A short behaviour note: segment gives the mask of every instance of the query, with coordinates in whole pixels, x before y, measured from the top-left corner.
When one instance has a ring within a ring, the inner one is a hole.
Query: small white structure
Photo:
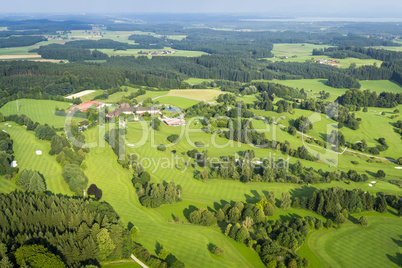
[[[134,147],[136,145],[132,144],[127,144],[128,147]]]
[[[7,131],[3,130],[2,131],[2,132],[7,133]]]
[[[377,182],[375,181],[370,182],[373,184],[374,184]]]
[[[17,165],[17,161],[12,161],[10,165],[12,167],[17,167],[18,163]]]
[[[374,185],[371,184],[367,184],[371,187]]]
[[[402,169],[402,167],[395,167],[395,169]]]
[[[41,150],[37,150],[36,153],[36,155],[42,155],[42,151]]]
[[[13,127],[10,125],[8,125],[8,127]]]

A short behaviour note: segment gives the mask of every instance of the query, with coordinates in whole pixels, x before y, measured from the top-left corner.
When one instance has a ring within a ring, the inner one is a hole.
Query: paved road
[[[148,266],[143,263],[132,254],[131,253],[131,258],[140,265],[144,268],[150,268]]]

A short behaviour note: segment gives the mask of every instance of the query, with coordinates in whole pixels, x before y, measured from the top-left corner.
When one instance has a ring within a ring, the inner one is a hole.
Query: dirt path
[[[131,253],[131,258],[140,265],[144,268],[150,268],[148,266],[143,263],[132,254]]]

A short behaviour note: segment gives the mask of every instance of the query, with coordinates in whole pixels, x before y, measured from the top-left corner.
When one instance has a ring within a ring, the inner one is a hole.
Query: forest
[[[50,194],[38,194],[19,192],[15,192],[8,194],[0,194],[0,237],[2,262],[8,265],[2,267],[11,267],[15,265],[33,267],[84,267],[89,264],[98,266],[100,261],[109,260],[117,260],[129,257],[133,248],[133,242],[129,231],[123,225],[113,208],[105,202],[101,203],[90,199],[72,198]]]

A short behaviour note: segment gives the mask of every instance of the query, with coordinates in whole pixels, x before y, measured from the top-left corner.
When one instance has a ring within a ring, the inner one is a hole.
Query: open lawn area
[[[65,117],[61,116],[55,116],[54,114],[56,106],[60,109],[66,109],[70,107],[70,103],[66,102],[62,102],[50,100],[42,100],[24,99],[20,99],[18,101],[19,113],[17,110],[17,102],[13,101],[9,102],[0,108],[0,112],[4,115],[20,114],[24,114],[31,118],[34,122],[38,122],[42,124],[47,124],[51,126],[58,127],[64,127]]]
[[[213,100],[220,95],[225,93],[219,90],[207,89],[186,89],[182,90],[172,90],[166,95],[169,96],[174,96],[185,97],[194,99],[202,101],[211,101]]]
[[[0,130],[6,130],[10,135],[12,140],[14,141],[13,146],[15,159],[20,169],[31,169],[40,172],[44,177],[46,181],[47,189],[48,190],[55,193],[72,194],[68,186],[63,179],[61,175],[62,167],[56,161],[56,156],[51,156],[47,153],[50,151],[50,141],[43,141],[36,138],[33,131],[27,131],[25,127],[19,126],[15,123],[11,122],[12,127],[8,127],[4,124],[0,124]],[[0,185],[4,184],[6,188],[2,189],[3,193],[5,189],[13,189],[12,185],[5,183],[2,181]],[[36,155],[37,150],[42,151],[42,155]]]
[[[263,81],[280,84],[291,87],[301,89],[303,88],[306,93],[307,93],[308,97],[319,97],[319,92],[323,90],[330,93],[330,97],[325,101],[334,101],[339,96],[345,93],[348,89],[344,88],[342,89],[330,87],[326,85],[327,79],[302,79],[300,80],[252,80],[255,81]]]
[[[398,84],[394,82],[387,80],[366,80],[364,81],[360,81],[361,87],[361,89],[368,89],[372,91],[376,91],[377,93],[378,94],[382,92],[402,93],[402,87]]]
[[[298,252],[301,256],[309,258],[312,262],[312,267],[401,267],[402,263],[402,257],[401,259],[402,249],[401,245],[402,239],[402,219],[373,216],[368,216],[369,223],[367,227],[361,227],[348,221],[338,230],[326,230],[316,231],[309,235],[306,245],[301,248]],[[360,218],[355,216],[355,220]]]

